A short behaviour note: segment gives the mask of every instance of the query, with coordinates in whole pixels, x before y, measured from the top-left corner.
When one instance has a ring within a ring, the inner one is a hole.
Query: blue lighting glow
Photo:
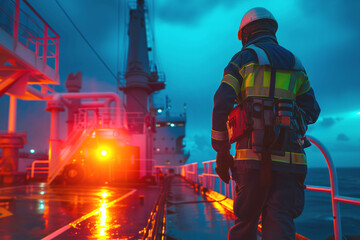
[[[40,209],[41,210],[45,209],[45,205],[43,200],[40,200],[39,210]]]
[[[33,153],[31,154],[35,153],[35,149],[30,149],[30,153]]]

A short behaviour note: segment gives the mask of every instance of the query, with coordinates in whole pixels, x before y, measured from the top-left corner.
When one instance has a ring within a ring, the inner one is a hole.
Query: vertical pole
[[[220,178],[219,181],[219,193],[222,194],[223,194],[222,187],[222,182]],[[213,190],[215,191],[215,186]],[[215,180],[215,177],[214,178]]]
[[[203,175],[203,185],[206,189],[207,187],[207,177],[206,173],[207,175],[206,163],[203,163],[203,173],[206,175]]]
[[[59,163],[58,161],[60,160],[59,155],[59,109],[54,108],[52,109],[51,110],[51,127],[50,131],[49,150],[49,171],[48,178],[49,180],[52,176],[56,167]]]
[[[45,70],[47,63],[47,46],[48,42],[47,44],[48,38],[48,27],[45,23],[44,34],[44,38],[43,42],[44,40],[43,49],[43,70]]]
[[[196,181],[194,181],[195,179],[195,173],[194,164],[191,164],[191,173],[192,171],[191,177],[191,181],[194,182]]]
[[[195,163],[195,175],[196,177],[195,182],[198,183],[198,163]]]
[[[209,188],[213,190],[214,190],[214,185],[215,181],[213,180],[215,180],[213,176],[209,176],[209,183],[210,181]],[[210,162],[208,166],[208,170],[209,174],[212,174],[213,173],[212,168],[213,168],[212,166],[212,162]]]
[[[307,137],[311,143],[312,143],[319,148],[325,158],[326,161],[328,166],[330,179],[331,191],[333,214],[334,234],[335,240],[341,240],[342,238],[341,216],[340,211],[340,207],[339,202],[334,198],[339,196],[336,169],[334,165],[330,154],[323,144],[320,141],[313,137],[307,135]]]
[[[37,38],[36,40],[36,47],[35,54],[36,52],[36,57],[39,57],[39,42]]]
[[[15,133],[16,129],[16,120],[17,102],[17,98],[15,96],[11,95],[10,98],[9,110],[8,127],[8,132],[11,133]]]
[[[225,196],[228,197],[229,197],[229,189],[231,185],[231,182],[228,183],[230,184],[226,184],[225,182]]]
[[[19,20],[20,4],[20,0],[16,0],[15,3],[15,7],[14,24],[14,29],[13,31],[14,33],[13,37],[17,40],[18,40],[19,30]]]
[[[55,61],[55,71],[58,72],[59,70],[59,37],[56,37],[56,46]]]

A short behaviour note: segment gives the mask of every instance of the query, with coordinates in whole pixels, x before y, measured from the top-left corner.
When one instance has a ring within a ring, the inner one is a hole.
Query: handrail
[[[32,162],[31,169],[31,178],[34,178],[35,170],[35,166],[36,164],[45,163],[49,163],[49,160],[36,160]],[[48,170],[40,173],[48,173],[49,169],[49,167],[44,167],[40,169],[46,170]]]
[[[339,195],[337,176],[336,169],[333,162],[329,152],[321,142],[317,139],[311,136],[306,135],[311,143],[313,143],[322,153],[325,158],[329,170],[330,180],[330,187],[320,186],[316,186],[310,185],[306,186],[306,190],[313,191],[331,193],[332,206],[333,216],[334,230],[334,234],[335,240],[341,240],[342,238],[341,218],[340,209],[339,203],[341,202],[356,205],[360,205],[360,198],[348,197]],[[191,179],[194,183],[199,184],[208,189],[215,190],[215,177],[219,178],[217,174],[213,173],[213,164],[217,161],[213,160],[203,162],[204,171],[201,175],[197,175]],[[219,181],[219,193],[226,192],[222,194],[230,198],[229,195],[230,191],[232,191],[232,198],[234,195],[234,188],[235,186],[234,181],[230,181],[229,185],[221,182],[223,181]],[[183,166],[183,171],[182,176],[188,178],[188,173],[194,174],[193,170],[187,172],[189,164]],[[222,189],[223,184],[226,186]]]
[[[57,74],[59,67],[59,41],[60,37],[54,30],[26,0],[18,0],[14,1],[8,1],[7,5],[9,9],[0,9],[1,13],[12,23],[8,26],[13,29],[0,27],[4,30],[28,49],[36,54],[36,57],[42,60],[43,64],[43,71],[46,71],[47,66],[54,69]],[[48,63],[47,59],[53,59],[55,60]],[[13,17],[9,12],[15,13]],[[23,36],[24,33],[29,36]],[[28,22],[33,26],[30,27]],[[50,48],[47,46],[53,46]]]
[[[315,146],[319,148],[325,158],[328,166],[330,179],[330,191],[328,187],[311,186],[307,186],[306,189],[311,191],[330,192],[331,194],[332,204],[333,216],[334,230],[334,234],[335,240],[341,240],[342,238],[341,218],[340,209],[339,203],[342,202],[356,205],[360,205],[360,198],[355,198],[347,197],[339,195],[339,194],[336,169],[333,162],[329,152],[323,144],[317,139],[311,136],[307,136],[310,142],[314,144]]]
[[[167,207],[166,202],[166,198],[168,193],[170,182],[170,178],[168,177],[164,182],[163,187],[162,185],[161,192],[157,200],[153,207],[152,211],[150,214],[146,228],[144,230],[144,234],[142,238],[142,240],[153,240],[164,239],[166,230],[166,211]]]
[[[60,37],[54,30],[40,15],[41,14],[38,14],[36,10],[29,4],[27,0],[24,0],[24,2],[39,18],[43,23],[47,25],[47,26],[56,36],[58,38]]]

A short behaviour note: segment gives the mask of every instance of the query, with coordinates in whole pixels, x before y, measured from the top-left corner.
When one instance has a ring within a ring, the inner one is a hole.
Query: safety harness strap
[[[245,48],[250,49],[252,49],[256,54],[258,58],[259,65],[271,65],[268,57],[265,51],[261,48],[256,46],[257,45],[252,44]]]
[[[269,96],[270,98],[274,98],[275,94],[275,90],[276,78],[276,69],[272,68],[271,71],[270,81],[269,92]]]

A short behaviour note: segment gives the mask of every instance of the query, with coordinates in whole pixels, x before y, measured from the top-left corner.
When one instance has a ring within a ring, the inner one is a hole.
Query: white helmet
[[[239,40],[242,40],[242,36],[241,38],[243,28],[250,23],[254,22],[255,21],[263,19],[267,19],[271,20],[275,22],[277,27],[277,22],[271,12],[270,12],[266,9],[262,7],[251,8],[248,12],[246,12],[241,21],[240,28],[239,26],[238,36]]]

